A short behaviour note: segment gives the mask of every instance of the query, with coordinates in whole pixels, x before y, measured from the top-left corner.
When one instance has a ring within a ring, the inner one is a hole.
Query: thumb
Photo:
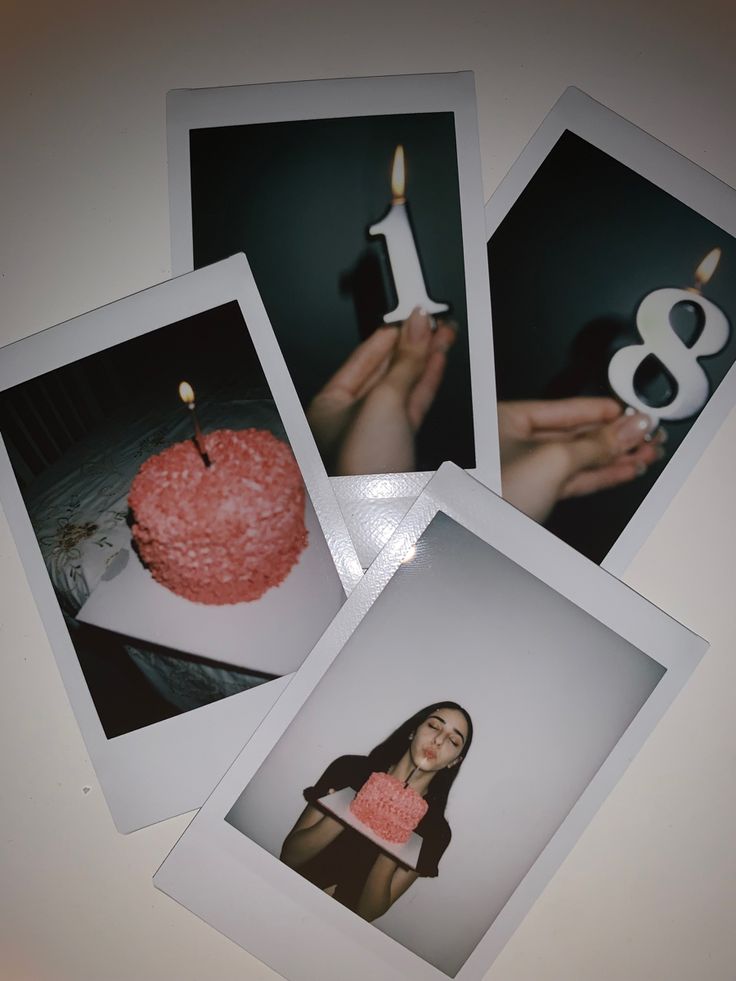
[[[574,462],[571,468],[571,474],[578,471],[606,465],[641,445],[645,440],[652,427],[652,420],[642,413],[636,413],[622,416],[614,422],[591,431],[567,444]]]
[[[429,317],[425,311],[417,306],[402,326],[393,361],[383,381],[397,390],[402,396],[407,397],[422,374],[426,365],[430,350],[432,338]]]

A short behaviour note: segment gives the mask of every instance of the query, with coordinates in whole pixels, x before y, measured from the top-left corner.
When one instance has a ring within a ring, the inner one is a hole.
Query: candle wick
[[[191,402],[188,406],[193,415],[194,433],[194,442],[206,468],[211,467],[211,461],[207,452],[195,408],[195,403]]]

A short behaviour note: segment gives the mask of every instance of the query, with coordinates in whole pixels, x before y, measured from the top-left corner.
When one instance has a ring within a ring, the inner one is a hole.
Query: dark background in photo
[[[417,438],[417,470],[435,470],[446,458],[465,468],[475,466],[462,234],[453,113],[424,113],[281,122],[199,129],[190,133],[194,265],[196,269],[242,250],[246,254],[302,405],[306,406],[361,341],[383,322],[383,315],[394,307],[393,285],[383,236],[369,237],[367,227],[382,220],[391,203],[391,169],[395,146],[403,144],[406,157],[406,197],[429,297],[449,304],[459,327],[458,339],[449,355],[445,380]]]
[[[102,529],[80,519],[79,500],[88,481],[103,501],[108,486],[112,500],[128,492],[121,470],[122,459],[135,459],[135,467],[181,438],[181,426],[174,436],[171,427],[184,420],[184,433],[190,433],[188,413],[178,396],[179,381],[188,380],[194,388],[203,431],[209,432],[208,413],[218,404],[239,399],[271,403],[271,393],[237,302],[231,302],[103,350],[0,392],[0,430],[46,564],[68,568],[78,561],[77,545],[90,538],[106,545]],[[108,739],[182,713],[173,688],[186,688],[187,705],[194,708],[269,680],[234,666],[139,641],[77,620],[78,598],[54,588],[86,682]],[[156,659],[161,674],[172,682],[171,701],[165,696],[166,686],[154,686],[135,660],[141,650],[146,660]],[[210,689],[198,691],[191,682],[192,672],[211,679]]]
[[[635,313],[645,294],[662,287],[692,287],[696,268],[713,247],[722,248],[721,263],[701,293],[725,312],[732,326],[729,341],[719,354],[699,360],[709,379],[712,394],[736,358],[736,242],[726,232],[644,178],[579,137],[566,130],[488,243],[498,400],[539,399],[584,395],[611,396],[606,367],[617,348],[643,342],[636,328]],[[630,484],[558,504],[546,523],[550,530],[597,563],[603,560],[696,420],[692,418],[677,422],[661,421],[668,433],[667,456]],[[652,406],[671,401],[671,382],[652,359],[636,377],[642,394]],[[697,339],[702,325],[695,309],[682,306],[670,315],[671,327],[689,347]]]
[[[223,392],[247,393],[250,398],[273,398],[237,303],[233,301],[77,360],[0,393],[0,427],[16,476],[22,485],[43,473],[50,465],[84,437],[130,411],[132,406],[151,404],[162,410],[179,408],[186,413],[178,394],[179,381],[186,380],[193,385],[198,405]]]

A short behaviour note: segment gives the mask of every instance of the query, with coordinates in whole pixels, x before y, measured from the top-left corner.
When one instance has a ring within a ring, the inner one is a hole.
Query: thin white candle
[[[428,295],[406,204],[405,191],[405,167],[403,146],[398,145],[395,152],[392,171],[392,201],[390,209],[383,219],[369,228],[370,235],[384,235],[397,297],[397,306],[384,315],[384,322],[393,323],[407,319],[415,307],[420,307],[432,315],[449,310],[448,304],[435,302]]]
[[[186,381],[182,381],[179,386],[179,396],[191,413],[193,422],[194,432],[194,442],[199,452],[205,467],[211,467],[211,462],[206,450],[204,441],[196,412],[196,407],[194,391],[191,385]]]
[[[697,359],[718,353],[727,343],[730,333],[730,325],[725,313],[715,304],[701,295],[700,290],[709,280],[718,265],[721,250],[713,249],[695,272],[696,285],[690,289],[662,288],[649,293],[641,302],[636,313],[636,325],[644,343],[627,346],[616,352],[609,363],[608,376],[612,388],[625,404],[649,416],[655,425],[661,420],[675,421],[690,418],[702,409],[710,396],[710,384],[707,376]],[[654,355],[674,378],[677,389],[671,401],[665,405],[652,407],[640,399],[634,388],[634,377],[638,368],[649,355]],[[670,312],[680,302],[688,302],[700,307],[703,318],[702,331],[693,345],[688,347],[679,337],[670,324]]]

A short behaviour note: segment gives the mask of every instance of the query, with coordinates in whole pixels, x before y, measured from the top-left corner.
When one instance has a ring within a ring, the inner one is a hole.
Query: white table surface
[[[344,3],[248,0],[110,5],[72,0],[66,4],[6,4],[0,49],[3,149],[0,188],[0,341],[5,343],[162,280],[170,275],[164,101],[169,88],[351,75],[474,69],[477,80],[485,189],[489,196],[555,100],[568,84],[575,84],[729,183],[736,186],[734,7],[725,0],[672,0],[668,3],[597,0],[481,0]],[[733,489],[736,484],[736,413],[732,413],[627,574],[626,580],[711,641],[712,649],[486,977],[498,981],[732,981],[736,959],[736,851],[732,845],[736,814],[734,696],[736,689]],[[115,832],[84,748],[4,518],[0,519],[0,647],[4,671],[0,708],[0,784],[3,804],[0,838],[0,978],[16,981],[264,981],[277,975],[153,888],[149,879],[188,822],[185,816],[125,837]]]

